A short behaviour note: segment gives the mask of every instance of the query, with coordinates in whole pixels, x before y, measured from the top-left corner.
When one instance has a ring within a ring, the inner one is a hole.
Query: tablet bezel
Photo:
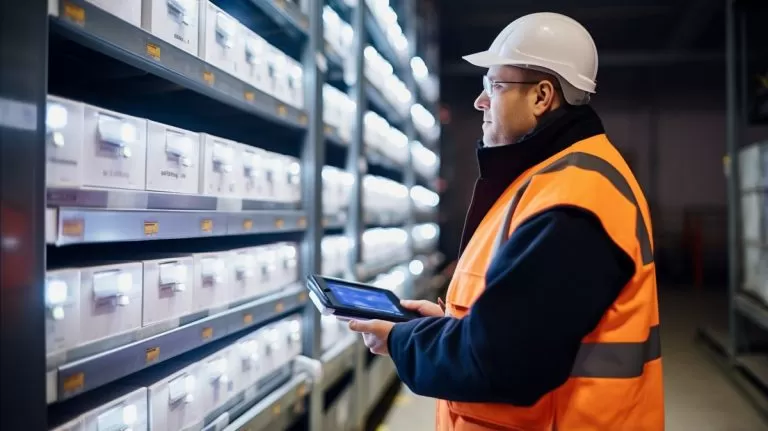
[[[315,293],[316,297],[322,304],[326,311],[338,317],[365,319],[376,319],[394,322],[402,322],[418,318],[422,316],[417,313],[402,307],[400,300],[392,291],[370,285],[332,277],[328,277],[317,275],[309,275],[307,286],[310,291]],[[383,292],[402,315],[395,315],[380,311],[350,307],[340,303],[331,290],[326,284],[329,282],[360,289],[379,292]]]

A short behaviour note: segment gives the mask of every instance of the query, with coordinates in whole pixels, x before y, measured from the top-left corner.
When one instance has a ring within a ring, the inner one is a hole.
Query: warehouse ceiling
[[[449,99],[454,87],[459,91],[470,85],[479,88],[478,78],[482,71],[464,62],[460,56],[486,49],[501,29],[516,18],[529,13],[546,11],[563,13],[581,22],[591,33],[598,48],[600,63],[598,82],[602,84],[636,82],[640,85],[651,76],[690,77],[695,74],[704,82],[722,77],[724,68],[724,4],[722,0],[628,0],[619,4],[613,0],[444,0],[439,2],[441,35],[440,45],[441,73],[445,85],[443,93]]]

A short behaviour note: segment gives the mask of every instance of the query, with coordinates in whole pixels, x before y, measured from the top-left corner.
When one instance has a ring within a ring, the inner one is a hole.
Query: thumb
[[[372,326],[371,322],[359,320],[351,320],[349,323],[349,328],[356,332],[371,332]]]

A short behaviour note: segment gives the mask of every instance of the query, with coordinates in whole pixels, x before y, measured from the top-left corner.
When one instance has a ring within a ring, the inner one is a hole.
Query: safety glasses
[[[495,93],[495,86],[498,84],[537,84],[541,81],[499,81],[491,80],[487,75],[483,75],[483,86],[484,90],[489,97],[494,97]]]

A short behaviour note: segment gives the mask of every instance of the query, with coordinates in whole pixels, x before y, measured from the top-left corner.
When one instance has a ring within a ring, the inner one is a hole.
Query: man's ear
[[[551,81],[547,80],[543,80],[535,86],[533,90],[535,93],[535,101],[533,111],[534,115],[540,116],[549,111],[558,107],[559,103],[557,96],[557,90]]]

